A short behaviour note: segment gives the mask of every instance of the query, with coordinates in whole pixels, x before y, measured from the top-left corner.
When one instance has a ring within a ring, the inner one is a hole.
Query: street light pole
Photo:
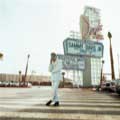
[[[30,54],[28,54],[26,67],[24,79],[24,87],[25,85],[25,84],[27,76],[28,67],[29,57],[30,59]]]
[[[19,87],[21,86],[20,82],[21,84],[21,73],[23,72],[19,71]]]
[[[120,66],[119,61],[119,53],[118,56],[118,68],[119,80],[120,78],[120,69],[119,64]]]
[[[112,80],[116,80],[115,79],[114,66],[113,54],[112,49],[112,45],[111,41],[112,35],[109,31],[108,33],[108,37],[110,41],[110,55],[111,67],[112,76]]]
[[[100,87],[101,87],[103,79],[103,68],[104,60],[102,60],[102,61],[101,74],[100,83]]]
[[[0,59],[4,58],[3,57],[3,54],[1,52],[0,54]]]
[[[64,79],[65,72],[62,72],[63,80],[63,88],[65,83],[65,77]]]

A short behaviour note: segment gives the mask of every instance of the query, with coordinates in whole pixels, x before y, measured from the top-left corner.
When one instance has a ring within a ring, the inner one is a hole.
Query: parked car
[[[120,79],[116,80],[116,91],[119,95],[120,93]]]
[[[0,87],[4,86],[3,85],[3,82],[1,80],[0,82]]]
[[[22,82],[20,84],[21,87],[32,87],[32,84],[29,82],[24,82],[26,83]]]
[[[28,83],[28,87],[32,87],[32,85],[29,81]]]
[[[1,87],[5,87],[6,85],[5,81],[1,81],[0,84]]]
[[[6,87],[10,86],[10,83],[7,81],[4,82],[5,86]]]
[[[109,81],[103,82],[101,86],[101,90],[106,91],[112,92],[116,92],[116,81],[114,79],[113,81]]]
[[[23,87],[32,87],[32,84],[29,82],[25,82],[25,86],[23,82],[19,83],[18,81],[0,81],[0,87],[20,87],[18,86]]]

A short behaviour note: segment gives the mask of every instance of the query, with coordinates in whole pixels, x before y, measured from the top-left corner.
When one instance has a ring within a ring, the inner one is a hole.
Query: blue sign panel
[[[69,55],[80,55],[94,57],[103,57],[103,50],[104,48],[102,43],[96,42],[89,40],[81,40],[69,38],[67,38],[63,43],[64,50],[64,54]]]
[[[83,57],[70,55],[65,55],[57,54],[57,58],[61,60],[62,60],[63,68],[63,69],[68,70],[84,70],[85,68],[85,61]]]

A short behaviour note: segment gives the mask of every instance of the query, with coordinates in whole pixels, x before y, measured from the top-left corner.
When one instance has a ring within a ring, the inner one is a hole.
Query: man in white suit
[[[58,90],[58,89],[60,81],[62,78],[61,72],[62,68],[62,61],[57,59],[57,57],[56,53],[51,53],[51,58],[49,68],[49,72],[51,72],[51,79],[53,90],[53,99],[48,101],[46,104],[48,106],[53,102],[54,102],[53,106],[59,106]]]

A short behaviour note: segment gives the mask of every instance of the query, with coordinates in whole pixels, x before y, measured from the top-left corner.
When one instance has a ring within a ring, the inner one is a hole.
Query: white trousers
[[[52,98],[53,102],[55,102],[59,101],[58,93],[58,89],[60,81],[61,80],[56,80],[58,81],[52,81],[53,94],[53,100]]]

